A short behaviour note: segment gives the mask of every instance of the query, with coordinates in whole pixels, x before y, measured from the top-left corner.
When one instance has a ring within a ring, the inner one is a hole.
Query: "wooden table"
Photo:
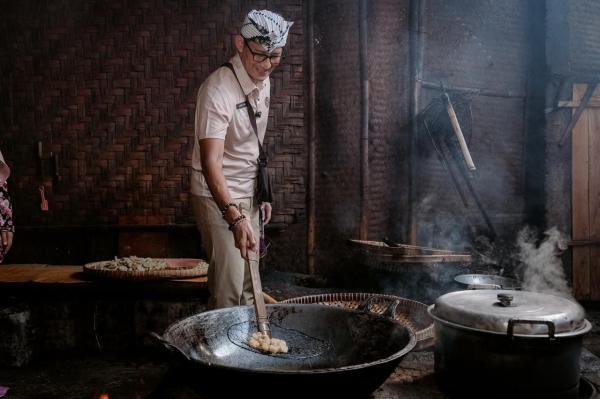
[[[130,281],[93,278],[83,272],[83,266],[73,265],[22,264],[0,264],[0,310],[5,309],[5,317],[0,319],[0,357],[18,348],[19,357],[8,365],[26,365],[32,356],[59,356],[66,350],[76,350],[84,353],[90,350],[111,350],[120,351],[134,346],[145,347],[144,335],[147,331],[162,332],[171,323],[206,309],[208,294],[206,277],[175,280]],[[25,316],[18,318],[11,318],[8,312],[22,312]],[[15,347],[1,346],[7,342]]]
[[[187,279],[172,279],[145,281],[132,281],[91,278],[83,272],[82,266],[72,265],[24,264],[6,264],[0,266],[0,297],[12,296],[25,297],[50,294],[54,297],[59,296],[85,295],[118,297],[163,297],[178,298],[207,297],[207,276]]]

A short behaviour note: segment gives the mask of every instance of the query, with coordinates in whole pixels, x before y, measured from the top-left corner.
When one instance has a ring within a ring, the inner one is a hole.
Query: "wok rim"
[[[303,374],[327,374],[348,372],[378,366],[400,360],[404,356],[414,349],[418,342],[416,335],[413,331],[397,321],[390,319],[380,315],[354,309],[340,308],[317,304],[295,304],[279,303],[266,305],[267,309],[275,307],[308,306],[317,306],[344,312],[353,313],[366,313],[369,317],[382,318],[406,330],[409,336],[409,341],[402,349],[385,358],[375,360],[371,362],[332,368],[304,369],[294,370],[286,369],[268,368],[256,369],[244,367],[237,367],[226,365],[213,363],[200,359],[192,358],[188,357],[187,361],[194,365],[201,365],[215,369],[232,370],[230,371],[258,374],[300,375]],[[212,310],[193,315],[171,324],[165,331],[161,337],[176,347],[176,345],[166,338],[168,331],[191,317],[195,317],[201,314],[227,313],[235,309],[248,308],[254,309],[252,305],[243,305],[232,307]]]

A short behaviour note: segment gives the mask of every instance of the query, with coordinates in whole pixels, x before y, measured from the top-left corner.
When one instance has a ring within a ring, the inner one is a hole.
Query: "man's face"
[[[236,41],[236,46],[243,64],[249,76],[256,81],[261,81],[265,80],[280,62],[282,53],[283,52],[282,48],[276,48],[271,53],[267,53],[261,45],[253,41],[246,40],[239,35]]]

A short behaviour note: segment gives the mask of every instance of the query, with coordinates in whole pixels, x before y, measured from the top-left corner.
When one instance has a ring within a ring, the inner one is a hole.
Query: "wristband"
[[[229,230],[232,231],[233,231],[234,228],[244,220],[246,219],[246,216],[242,214],[236,218],[229,226]]]
[[[236,209],[238,208],[236,204],[232,203],[228,203],[220,210],[223,218],[224,217],[226,213],[230,207],[235,207]]]

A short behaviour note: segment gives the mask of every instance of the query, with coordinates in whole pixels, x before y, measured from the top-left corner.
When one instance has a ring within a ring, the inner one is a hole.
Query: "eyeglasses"
[[[244,38],[244,42],[246,46],[249,50],[250,52],[253,56],[253,60],[258,63],[262,63],[263,62],[267,59],[269,59],[271,65],[278,65],[284,57],[281,53],[279,54],[270,55],[254,52],[250,46],[249,47],[248,41]]]

